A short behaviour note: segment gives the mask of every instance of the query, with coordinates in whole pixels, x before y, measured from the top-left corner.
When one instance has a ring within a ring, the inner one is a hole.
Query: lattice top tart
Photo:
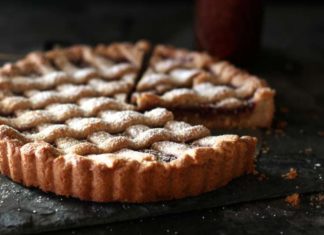
[[[273,99],[274,91],[267,86],[266,82],[237,68],[225,61],[218,60],[204,53],[194,52],[183,49],[177,49],[170,46],[158,45],[155,49],[151,58],[148,68],[137,85],[137,91],[133,96],[133,102],[136,103],[140,110],[146,110],[156,106],[168,108],[174,112],[177,119],[184,120],[194,124],[203,124],[208,127],[212,128],[255,127],[267,127],[271,125],[274,109]]]
[[[248,136],[241,137],[234,135],[212,136],[207,128],[202,125],[189,124],[174,117],[174,111],[178,106],[168,105],[162,96],[180,87],[188,87],[194,91],[193,84],[199,84],[185,78],[178,81],[168,78],[171,83],[157,82],[146,77],[152,71],[151,67],[156,59],[156,51],[153,56],[148,70],[136,86],[136,80],[144,66],[143,59],[150,47],[147,42],[141,41],[135,44],[125,43],[117,43],[92,47],[79,45],[64,49],[56,49],[46,52],[34,52],[16,63],[4,65],[0,70],[0,171],[10,178],[27,186],[32,186],[61,195],[77,197],[81,199],[103,202],[114,201],[143,202],[180,198],[200,194],[224,185],[234,178],[253,171],[256,139]],[[166,62],[157,66],[156,76],[168,76],[172,73],[196,74],[195,70],[189,67],[188,71],[169,70]],[[153,95],[162,101],[155,105],[144,103],[139,99],[146,94]],[[242,95],[244,89],[229,88]],[[207,94],[211,82],[205,80]],[[180,98],[173,98],[173,103],[182,102]],[[135,103],[127,102],[131,95]],[[203,66],[196,69],[201,74]],[[261,88],[264,84],[256,79]],[[197,101],[199,105],[205,103]],[[132,95],[136,87],[137,91]],[[170,108],[172,112],[164,107]]]

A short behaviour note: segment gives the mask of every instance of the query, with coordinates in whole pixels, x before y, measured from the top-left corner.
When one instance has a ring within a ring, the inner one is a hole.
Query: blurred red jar
[[[196,9],[195,30],[197,45],[199,49],[207,51],[216,57],[223,58],[243,63],[251,59],[258,49],[260,44],[261,27],[262,23],[263,7],[262,0],[196,0]]]

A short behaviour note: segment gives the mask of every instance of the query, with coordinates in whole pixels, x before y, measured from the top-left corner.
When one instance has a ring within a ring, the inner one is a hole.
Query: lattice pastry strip
[[[122,149],[142,150],[148,148],[153,144],[162,141],[168,141],[173,143],[180,142],[186,142],[200,138],[209,135],[209,131],[205,128],[201,126],[188,126],[184,127],[184,123],[172,121],[169,121],[163,128],[153,128],[143,125],[136,125],[128,127],[122,135],[114,135],[101,131],[90,134],[87,141],[78,140],[71,138],[60,138],[55,141],[57,147],[67,153],[74,153],[82,155],[92,154],[109,153],[118,151]],[[177,126],[183,126],[180,130]]]
[[[27,90],[45,90],[54,88],[63,84],[84,84],[88,83],[90,85],[93,80],[99,80],[103,82],[108,79],[101,80],[102,78],[95,73],[90,72],[88,74],[86,70],[79,70],[74,76],[70,76],[65,73],[60,71],[47,74],[36,78],[24,77],[21,76],[12,78],[0,77],[0,87],[7,88],[11,89],[12,91],[17,93],[26,91]],[[136,74],[137,73],[128,73],[117,79],[114,79],[117,81],[104,82],[109,85],[118,84],[118,82],[127,83],[133,84]]]
[[[246,101],[239,99],[241,98],[236,97],[234,89],[227,86],[215,86],[210,83],[203,83],[196,86],[191,89],[185,88],[174,89],[163,94],[163,95],[156,98],[156,102],[159,102],[159,105],[168,107],[178,106],[195,107],[199,105],[208,105],[212,104],[217,107],[221,107],[226,108],[225,104],[230,100],[236,101],[237,106],[242,105],[246,103]]]
[[[176,87],[189,87],[192,85],[194,78],[201,74],[201,71],[197,69],[190,69],[175,68],[171,72],[167,74],[154,72],[153,69],[148,69],[139,82],[137,86],[137,91],[143,91],[156,90],[159,94],[164,92],[172,89]]]
[[[131,125],[147,125],[151,127],[155,127],[162,126],[169,121],[173,120],[173,116],[172,113],[162,108],[157,108],[153,110],[145,112],[144,114],[134,111],[129,110],[121,111],[115,111],[111,110],[107,111],[101,111],[98,117],[78,117],[69,119],[71,111],[70,107],[65,107],[69,112],[58,114],[52,113],[48,118],[56,116],[57,119],[61,118],[68,119],[65,124],[60,124],[46,123],[43,125],[37,125],[37,118],[34,125],[38,128],[36,133],[31,133],[21,134],[25,138],[33,140],[41,140],[49,142],[53,142],[57,136],[61,136],[79,138],[84,138],[97,131],[107,131],[110,133],[118,133],[123,131]],[[99,110],[97,105],[91,111]],[[114,108],[125,108],[125,106],[117,107]],[[27,113],[21,113],[22,117]],[[83,102],[92,102],[87,100]],[[100,102],[99,106],[103,104]]]
[[[43,91],[34,90],[30,90],[25,92],[26,97],[22,96],[7,96],[0,100],[0,112],[3,114],[10,114],[17,110],[25,109],[38,109],[43,108],[51,104],[60,103],[73,103],[84,97],[89,97],[112,96],[127,92],[131,87],[132,85],[126,81],[112,82],[108,82],[92,80],[89,85],[73,85],[69,84],[63,85],[58,86],[57,90]],[[108,89],[104,89],[108,87]]]
[[[3,126],[3,133],[5,128],[7,133],[14,133],[16,138],[25,141],[44,141],[50,143],[54,143],[60,151],[67,153],[73,153],[83,155],[91,154],[108,153],[118,151],[124,148],[138,150],[149,148],[153,144],[161,141],[178,142],[183,143],[192,141],[206,136],[210,134],[209,130],[202,126],[192,126],[186,123],[182,122],[173,121],[172,113],[162,108],[158,108],[142,114],[134,111],[107,111],[100,114],[101,118],[74,118],[67,120],[67,124],[44,124],[37,127],[38,132],[34,133],[30,133],[20,134],[10,127]]]
[[[130,110],[135,108],[131,105],[129,105],[111,98],[105,97],[98,97],[96,98],[81,98],[77,104],[69,103],[71,104],[54,104],[47,106],[47,108],[43,110],[21,111],[16,112],[17,116],[12,118],[4,117],[0,117],[0,124],[5,124],[13,127],[20,130],[28,129],[36,127],[41,124],[50,123],[59,123],[64,122],[69,119],[77,117],[87,117],[96,116],[100,112],[107,110]]]
[[[44,113],[42,117],[40,112],[32,111],[25,113],[18,117],[24,118],[28,115],[35,118],[32,122],[34,128],[37,126],[38,132],[32,133],[20,134],[20,139],[45,141],[49,143],[55,143],[58,149],[65,150],[69,153],[74,150],[81,155],[97,153],[118,151],[123,148],[136,149],[140,149],[149,148],[153,143],[161,141],[186,142],[191,141],[209,135],[209,131],[202,126],[192,126],[183,122],[172,121],[173,117],[171,112],[161,108],[154,109],[143,114],[133,111],[101,111],[100,118],[72,118],[66,121],[66,124],[48,124],[40,125],[41,119],[45,122],[51,122],[50,118],[56,117],[56,121],[60,121],[70,118],[73,109],[71,106],[57,107],[49,107],[54,113]],[[80,115],[81,111],[76,109],[76,114]],[[118,135],[114,135],[111,133],[122,133]],[[82,102],[91,102],[91,100],[86,100]],[[38,118],[37,113],[41,115]],[[46,114],[48,115],[46,120]]]

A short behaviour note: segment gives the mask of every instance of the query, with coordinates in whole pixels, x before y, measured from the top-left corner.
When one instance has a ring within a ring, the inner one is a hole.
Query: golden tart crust
[[[183,152],[177,159],[170,162],[155,161],[151,154],[142,154],[142,156],[134,156],[140,154],[129,151],[103,155],[83,156],[76,154],[70,154],[60,155],[52,145],[44,142],[33,142],[25,144],[15,139],[1,139],[0,144],[0,168],[2,173],[16,182],[29,186],[37,187],[46,192],[53,192],[59,195],[71,196],[86,200],[101,202],[119,201],[128,202],[145,202],[176,199],[208,192],[225,185],[235,178],[245,174],[252,173],[254,169],[255,139],[250,137],[240,137],[233,135],[215,137],[213,146],[199,146]]]
[[[126,43],[118,43],[93,47],[79,46],[63,49],[56,49],[45,53],[39,52],[32,53],[17,63],[4,65],[0,70],[0,172],[23,185],[37,187],[44,191],[99,202],[121,201],[126,202],[145,202],[174,199],[197,195],[225,185],[233,179],[244,174],[253,172],[256,143],[256,138],[245,136],[241,137],[234,135],[210,136],[210,131],[202,125],[192,125],[174,119],[173,113],[164,108],[153,107],[146,111],[139,111],[137,107],[126,102],[126,98],[134,88],[136,78],[142,65],[143,57],[149,47],[148,42],[140,41],[134,44]]]

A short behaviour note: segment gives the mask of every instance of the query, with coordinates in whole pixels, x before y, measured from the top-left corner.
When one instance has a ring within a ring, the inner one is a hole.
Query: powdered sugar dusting
[[[216,102],[220,100],[224,99],[228,97],[232,97],[235,96],[235,93],[233,89],[228,87],[229,86],[214,86],[213,84],[209,83],[202,83],[197,85],[193,88],[197,93],[198,95],[205,98],[210,102]]]

